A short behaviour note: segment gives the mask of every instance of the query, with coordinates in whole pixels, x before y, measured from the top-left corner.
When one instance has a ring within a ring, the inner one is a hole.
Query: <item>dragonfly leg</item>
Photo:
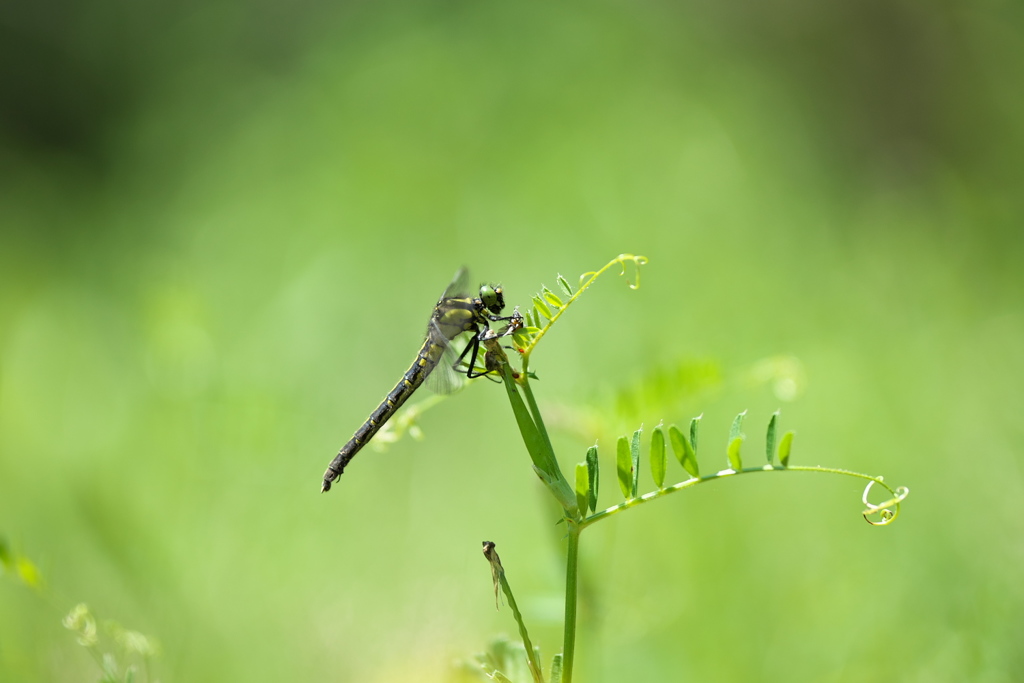
[[[464,357],[471,347],[473,349],[468,362],[466,372],[467,378],[471,379],[486,375],[490,371],[479,372],[475,371],[476,363],[479,351],[481,340],[479,334],[473,336],[463,353]]]
[[[482,332],[478,332],[471,337],[469,343],[454,364],[454,366],[459,366],[468,353],[470,357],[465,370],[468,379],[472,379],[490,374],[492,372],[489,368],[482,372],[475,371],[482,335],[490,331],[488,327]]]
[[[484,377],[489,380],[498,383],[502,381],[493,375],[499,371],[497,367],[487,367],[487,369],[481,372],[467,372],[467,377],[472,378]]]
[[[478,329],[470,339],[470,341],[453,364],[453,367],[458,368],[471,349],[473,352],[471,357],[470,368],[475,361],[480,342]]]
[[[481,334],[474,338],[476,348],[473,355],[473,362],[471,362],[467,371],[467,377],[471,378],[482,377],[486,376],[487,379],[498,383],[502,380],[491,376],[500,373],[501,362],[496,363],[494,355],[490,349],[485,355],[484,360],[485,370],[481,372],[474,371],[476,359],[480,343],[486,340],[491,340],[495,338],[494,332],[487,328]]]

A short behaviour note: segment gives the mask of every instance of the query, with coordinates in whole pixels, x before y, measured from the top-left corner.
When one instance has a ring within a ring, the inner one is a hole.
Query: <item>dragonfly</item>
[[[490,369],[476,370],[477,357],[484,334],[491,331],[489,323],[512,319],[499,316],[505,306],[502,287],[491,284],[482,285],[476,297],[468,296],[468,270],[461,268],[434,307],[427,328],[425,339],[413,363],[393,389],[333,459],[324,474],[322,492],[326,492],[338,480],[349,463],[429,376],[441,378],[432,381],[431,386],[446,394],[460,384],[455,372],[465,372],[470,379],[488,374]],[[458,356],[451,342],[464,333],[472,333],[468,343]],[[459,370],[468,354],[465,370]]]

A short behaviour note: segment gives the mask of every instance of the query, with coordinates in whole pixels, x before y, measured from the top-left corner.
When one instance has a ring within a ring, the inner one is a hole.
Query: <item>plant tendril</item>
[[[627,277],[627,284],[632,289],[638,289],[640,284],[639,267],[648,263],[648,258],[641,255],[621,254],[597,271],[589,271],[580,276],[578,289],[571,297],[556,309],[543,326],[531,334],[528,342],[518,349],[524,360],[524,367],[528,366],[529,356],[536,345],[540,340],[567,309],[600,275],[616,264],[620,264],[622,270],[621,275],[626,275],[626,262],[632,262],[636,270],[635,283],[630,283]],[[553,303],[549,300],[544,304],[549,306]]]
[[[862,496],[862,501],[866,508],[862,514],[867,522],[874,526],[882,526],[890,524],[898,516],[900,509],[900,504],[909,494],[909,488],[903,485],[894,490],[885,484],[882,477],[868,481]],[[882,486],[891,493],[893,497],[879,504],[873,504],[868,501],[869,493],[872,487],[876,483]],[[871,518],[878,515],[877,521]]]
[[[617,261],[621,264],[622,270],[620,275],[626,275],[626,265],[627,261],[632,261],[636,270],[635,284],[630,282],[628,278],[626,280],[628,286],[634,290],[639,289],[640,285],[640,266],[645,265],[648,261],[647,257],[623,254],[618,257]]]

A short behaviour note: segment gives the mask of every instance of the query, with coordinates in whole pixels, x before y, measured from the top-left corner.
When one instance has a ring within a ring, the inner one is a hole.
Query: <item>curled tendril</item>
[[[874,526],[882,526],[890,524],[899,515],[900,504],[909,494],[909,488],[902,486],[894,490],[884,483],[881,476],[880,478],[870,480],[866,486],[862,495],[862,501],[866,508],[862,514],[867,522]],[[893,497],[879,504],[872,504],[867,500],[871,489],[876,483],[884,487]],[[871,519],[877,515],[878,519]]]
[[[627,277],[627,284],[630,288],[635,290],[640,287],[640,266],[647,264],[649,260],[645,257],[640,255],[624,254],[620,254],[617,260],[620,264],[622,268],[620,275],[626,275],[626,264],[629,260],[633,262],[636,273],[635,283],[630,283]]]
[[[632,262],[636,270],[635,284],[627,281],[628,286],[634,290],[639,288],[639,267],[648,263],[647,257],[641,255],[627,254],[621,254],[599,270],[585,272],[580,277],[577,291],[573,293],[568,300],[563,303],[557,298],[553,300],[544,296],[534,297],[534,302],[542,305],[542,311],[546,311],[551,307],[552,315],[544,312],[540,313],[549,320],[538,330],[532,331],[532,337],[519,350],[524,359],[524,366],[528,361],[530,353],[540,340],[560,317],[599,276],[618,263],[622,269],[621,275],[625,275],[627,270],[626,262]],[[539,323],[540,318],[535,312],[536,319]]]
[[[626,263],[632,262],[636,270],[635,284],[630,282],[627,277],[627,285],[632,289],[638,289],[640,285],[640,266],[646,265],[650,260],[646,257],[641,255],[625,254],[621,254],[611,261],[598,271],[587,271],[580,275],[579,284],[581,288],[586,288],[598,276],[614,264],[619,263],[622,269],[620,275],[625,275],[627,271]]]

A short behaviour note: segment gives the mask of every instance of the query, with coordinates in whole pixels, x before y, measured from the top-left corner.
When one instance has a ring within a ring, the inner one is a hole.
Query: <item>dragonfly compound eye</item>
[[[492,313],[498,315],[505,307],[502,287],[498,286],[488,285],[483,285],[480,289],[480,298],[485,307]]]

